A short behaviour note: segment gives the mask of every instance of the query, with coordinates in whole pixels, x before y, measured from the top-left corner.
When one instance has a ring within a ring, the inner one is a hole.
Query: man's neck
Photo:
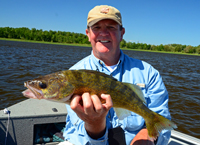
[[[105,55],[102,54],[98,56],[97,56],[93,53],[95,57],[103,61],[106,66],[111,66],[115,65],[119,62],[120,56],[120,49],[118,53],[117,51],[117,53],[113,55],[114,54],[108,55],[110,54],[103,54]]]

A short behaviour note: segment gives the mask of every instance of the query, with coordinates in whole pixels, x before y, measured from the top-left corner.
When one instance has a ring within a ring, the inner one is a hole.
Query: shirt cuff
[[[104,135],[105,136],[103,136],[100,138],[96,139],[92,139],[88,134],[86,130],[85,129],[85,133],[87,140],[88,140],[90,145],[107,145],[108,139],[108,130],[106,126],[106,131]]]

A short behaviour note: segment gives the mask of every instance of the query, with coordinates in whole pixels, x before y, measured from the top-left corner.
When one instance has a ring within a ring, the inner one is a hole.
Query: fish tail
[[[156,140],[159,135],[160,132],[165,129],[168,130],[174,130],[172,129],[177,128],[176,124],[171,121],[168,119],[154,112],[153,111],[154,116],[152,120],[152,118],[146,120],[146,125],[148,132],[149,137],[154,140]]]

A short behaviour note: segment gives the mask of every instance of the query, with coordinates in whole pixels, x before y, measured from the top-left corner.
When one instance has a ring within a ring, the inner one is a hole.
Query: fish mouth
[[[42,91],[33,87],[31,87],[27,81],[26,83],[25,81],[24,86],[28,88],[28,89],[22,92],[22,94],[26,97],[34,99],[42,99],[44,95]]]

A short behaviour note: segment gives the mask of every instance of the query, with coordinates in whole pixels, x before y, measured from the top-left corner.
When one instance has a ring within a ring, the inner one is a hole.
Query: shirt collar
[[[102,67],[106,67],[105,63],[101,60],[95,57],[93,53],[93,50],[91,53],[92,59],[96,66],[102,68]],[[123,63],[124,59],[124,54],[122,50],[120,48],[120,56],[119,60],[117,64],[118,66]]]

